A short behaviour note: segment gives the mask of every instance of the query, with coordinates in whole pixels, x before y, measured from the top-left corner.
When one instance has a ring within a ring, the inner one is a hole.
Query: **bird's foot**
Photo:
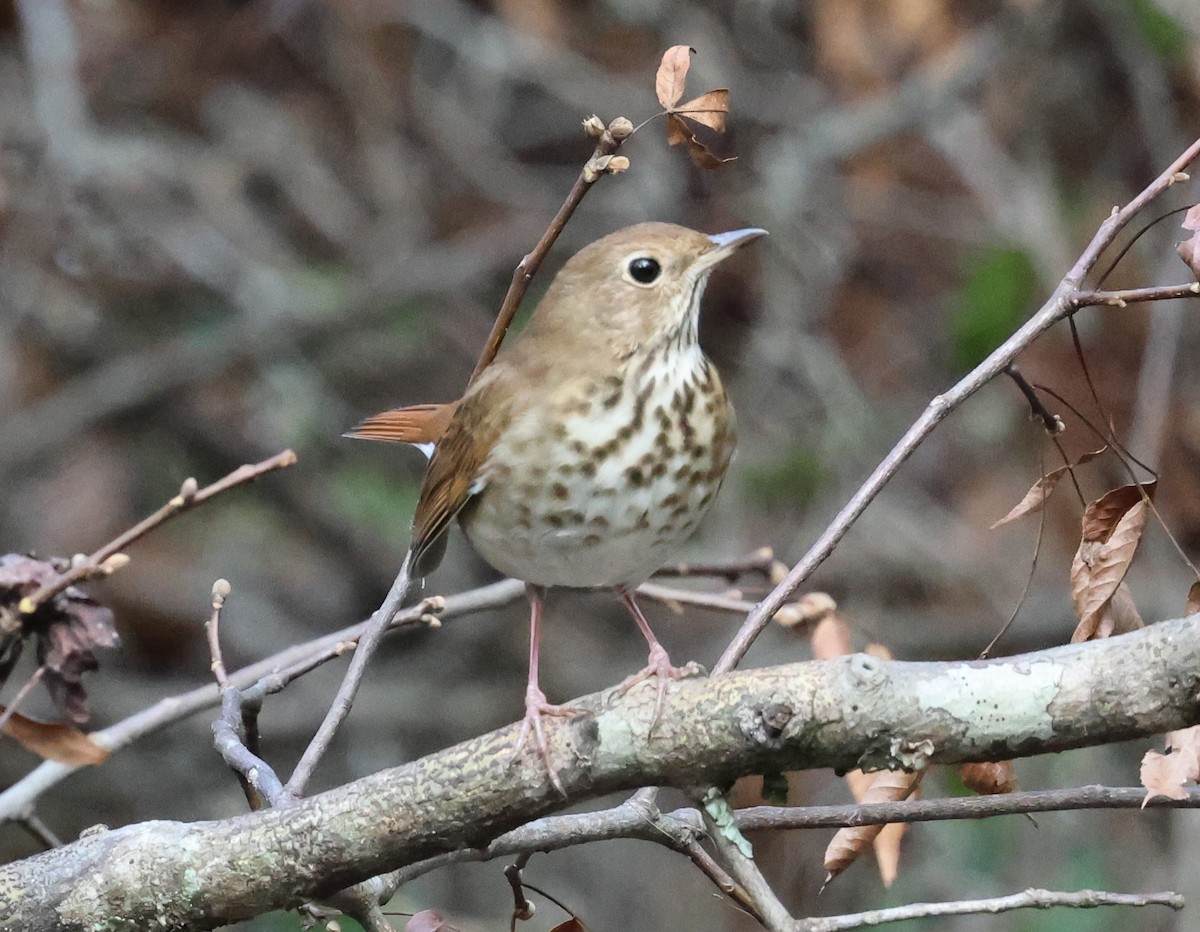
[[[622,681],[615,689],[613,695],[617,697],[622,696],[635,686],[653,677],[657,679],[657,694],[653,714],[648,731],[648,737],[653,735],[653,731],[660,719],[665,706],[667,691],[670,681],[682,679],[704,671],[697,664],[689,663],[682,667],[674,667],[666,650],[656,642],[650,650],[646,667]]]
[[[542,716],[549,716],[570,718],[587,712],[585,708],[568,705],[556,705],[548,703],[544,693],[535,686],[531,685],[527,688],[525,706],[525,716],[510,761],[515,762],[520,756],[528,740],[532,737],[551,783],[560,795],[567,797],[565,789],[551,761],[548,746],[542,724]]]

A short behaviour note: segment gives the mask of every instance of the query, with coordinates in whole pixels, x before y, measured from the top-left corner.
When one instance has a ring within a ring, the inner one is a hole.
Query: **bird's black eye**
[[[658,278],[661,272],[661,267],[658,261],[648,256],[640,256],[631,260],[628,267],[630,276],[637,282],[641,284],[650,284]]]

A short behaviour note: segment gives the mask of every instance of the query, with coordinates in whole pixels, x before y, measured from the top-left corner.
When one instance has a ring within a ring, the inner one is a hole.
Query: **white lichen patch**
[[[964,664],[941,670],[935,675],[918,681],[915,688],[919,717],[931,713],[965,722],[981,741],[1002,740],[1018,741],[1030,738],[1046,739],[1054,735],[1053,718],[1048,708],[1058,695],[1065,667],[1048,659],[1018,664]]]

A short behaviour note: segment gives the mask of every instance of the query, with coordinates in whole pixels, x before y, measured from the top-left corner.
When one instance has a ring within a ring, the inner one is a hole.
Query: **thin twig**
[[[235,773],[252,810],[289,802],[284,796],[282,783],[271,766],[264,761],[244,740],[241,730],[246,717],[240,690],[231,684],[225,666],[220,645],[219,627],[222,610],[231,590],[227,580],[217,579],[212,588],[212,613],[205,627],[211,656],[211,668],[218,687],[221,701],[221,715],[211,724],[215,747],[225,762]]]
[[[683,562],[664,566],[655,571],[654,577],[693,577],[698,576],[723,578],[733,584],[741,575],[758,574],[769,579],[776,570],[781,567],[786,571],[786,567],[777,560],[771,547],[762,547],[743,558],[725,561],[707,562]]]
[[[29,812],[19,817],[15,821],[31,835],[48,849],[61,847],[64,843],[34,811],[30,810]]]
[[[740,886],[694,837],[685,847],[683,851],[697,868],[723,893],[731,899],[741,909],[758,922],[762,923],[762,917],[756,905],[741,885]]]
[[[192,715],[219,705],[220,697],[216,685],[211,683],[183,693],[167,697],[107,728],[89,735],[93,741],[113,752]],[[343,656],[370,625],[369,619],[317,638],[288,648],[228,675],[231,683],[241,689],[293,666]],[[0,793],[0,820],[14,818],[43,793],[80,768],[76,766],[45,760],[22,779]],[[517,580],[506,580],[446,598],[442,618],[449,619],[504,606],[523,598],[525,585]],[[403,611],[392,619],[392,628],[410,627],[426,623],[426,601]]]
[[[1074,310],[1092,306],[1124,307],[1130,304],[1200,296],[1200,281],[1183,284],[1111,291],[1097,290],[1083,290],[1075,292],[1071,297],[1070,304]]]
[[[46,665],[42,664],[32,673],[28,680],[24,683],[10,702],[0,713],[0,729],[1,731],[15,713],[22,702],[42,679],[47,669]]]
[[[790,932],[795,922],[760,870],[751,853],[742,850],[742,845],[748,845],[736,824],[732,826],[720,824],[715,820],[708,799],[715,798],[735,818],[728,804],[721,795],[711,791],[700,803],[700,813],[708,836],[733,880],[739,885],[753,905],[759,922],[770,932]]]
[[[1100,227],[1077,261],[1039,310],[1007,340],[946,393],[936,397],[870,475],[788,574],[748,617],[715,666],[714,675],[734,669],[771,618],[825,560],[877,495],[940,422],[1015,360],[1018,354],[1065,316],[1078,309],[1074,303],[1082,283],[1118,234],[1145,205],[1176,183],[1187,179],[1184,171],[1200,154],[1200,138],[1195,141],[1160,175],[1122,208],[1115,209]]]
[[[289,467],[297,462],[297,455],[289,449],[256,464],[243,465],[216,482],[202,489],[197,489],[195,480],[189,479],[182,484],[180,492],[154,513],[110,541],[84,559],[74,563],[67,571],[43,585],[32,594],[19,600],[18,610],[25,615],[33,614],[39,606],[76,583],[96,575],[105,575],[107,571],[104,567],[106,561],[165,522],[238,485],[249,482],[269,472]]]
[[[410,588],[412,555],[411,551],[406,557],[391,588],[358,640],[349,668],[321,725],[307,747],[284,789],[294,799],[301,797],[312,773],[332,742],[337,730],[348,714],[361,683],[367,665],[384,634],[389,628]]]
[[[807,919],[796,922],[793,927],[794,932],[837,932],[888,923],[928,917],[987,913],[994,914],[1025,908],[1046,909],[1056,907],[1093,908],[1103,906],[1118,906],[1139,907],[1162,905],[1177,911],[1185,907],[1184,897],[1174,892],[1142,894],[1128,894],[1089,890],[1062,892],[1031,888],[1020,893],[986,899],[920,903],[837,916]]]
[[[592,186],[605,172],[596,170],[593,166],[598,160],[614,154],[634,130],[628,121],[615,120],[601,130],[592,156],[582,169],[566,198],[537,244],[518,264],[487,341],[468,383],[473,384],[495,357],[513,320],[529,284],[564,227]]]

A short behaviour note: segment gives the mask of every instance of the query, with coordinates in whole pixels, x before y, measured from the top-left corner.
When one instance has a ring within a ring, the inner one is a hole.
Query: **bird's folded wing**
[[[445,534],[451,522],[472,496],[483,490],[482,470],[498,434],[498,411],[487,403],[487,392],[475,391],[459,405],[439,439],[427,469],[415,513],[411,549],[417,575],[424,575],[437,567],[445,552]],[[479,409],[488,410],[492,417],[482,418],[471,415]]]

